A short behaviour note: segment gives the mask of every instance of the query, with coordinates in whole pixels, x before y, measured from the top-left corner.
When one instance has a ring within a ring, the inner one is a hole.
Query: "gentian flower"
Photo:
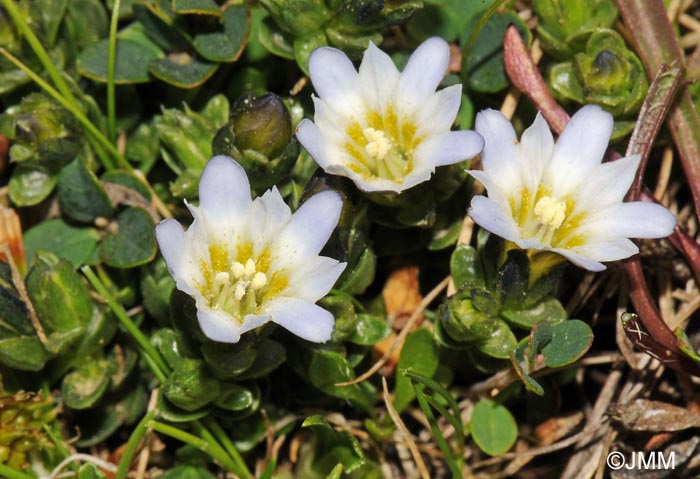
[[[342,200],[335,191],[324,191],[309,198],[293,215],[275,187],[253,201],[247,176],[243,168],[228,156],[216,156],[207,163],[199,183],[199,207],[187,205],[195,219],[186,232],[176,220],[168,219],[156,226],[156,237],[162,254],[178,288],[195,298],[199,325],[206,336],[216,341],[232,343],[237,342],[242,334],[272,320],[300,337],[313,342],[324,342],[330,339],[334,326],[334,316],[314,303],[328,293],[347,264],[318,254],[329,238],[338,221],[342,208]]]
[[[596,106],[588,105],[580,109],[570,120],[555,145],[546,121],[538,114],[533,125],[526,130],[519,142],[511,124],[500,112],[489,110],[480,112],[476,119],[476,130],[485,138],[485,146],[481,155],[483,170],[469,172],[487,188],[488,197],[477,196],[472,199],[469,214],[475,222],[487,230],[526,249],[551,251],[563,256],[574,264],[592,271],[606,269],[602,262],[624,259],[638,253],[638,248],[629,238],[660,238],[671,234],[676,224],[675,218],[664,206],[643,202],[622,202],[632,183],[640,160],[638,154],[602,164],[613,126],[613,116]]]
[[[442,38],[430,38],[421,44],[412,55],[403,71],[399,72],[390,57],[371,43],[365,52],[358,72],[345,54],[339,50],[327,47],[318,48],[311,55],[309,61],[310,78],[319,97],[313,97],[315,107],[314,122],[305,119],[297,127],[297,138],[326,173],[348,177],[362,190],[369,192],[400,192],[429,179],[436,166],[456,163],[474,157],[481,149],[484,141],[474,131],[450,131],[458,111],[461,99],[461,84],[435,91],[443,77],[449,63],[449,46]]]

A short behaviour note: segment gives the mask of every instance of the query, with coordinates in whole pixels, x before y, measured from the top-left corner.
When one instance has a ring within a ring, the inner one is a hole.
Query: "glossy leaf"
[[[250,28],[250,15],[247,9],[244,5],[232,5],[223,12],[220,26],[223,31],[210,31],[196,35],[192,44],[199,54],[207,60],[214,62],[231,62],[237,60],[243,51],[245,47]]]
[[[107,218],[111,217],[114,209],[104,189],[92,172],[87,169],[80,159],[76,159],[62,170],[59,176],[57,188],[62,212],[75,221],[86,223],[91,223],[98,217]]]
[[[44,250],[68,261],[76,268],[85,264],[91,257],[96,249],[99,236],[98,232],[94,228],[73,226],[60,219],[54,219],[39,223],[24,233],[24,243],[28,263],[30,264],[38,250]]]
[[[397,367],[399,370],[410,369],[417,373],[429,378],[431,378],[437,369],[438,365],[438,349],[433,339],[432,333],[428,330],[423,328],[419,328],[409,334],[402,348]],[[396,378],[394,406],[399,413],[408,406],[415,397],[415,394],[409,378],[402,374],[398,374]]]
[[[106,237],[100,245],[100,257],[106,264],[118,268],[129,268],[146,263],[153,259],[156,253],[156,248],[154,232],[154,223],[148,212],[141,208],[130,207],[118,214],[116,220],[116,232]]]
[[[577,360],[585,354],[591,346],[593,339],[593,334],[590,328],[585,322],[578,320],[569,320],[553,326],[551,340],[542,350],[545,364],[549,367],[560,367],[572,363]]]

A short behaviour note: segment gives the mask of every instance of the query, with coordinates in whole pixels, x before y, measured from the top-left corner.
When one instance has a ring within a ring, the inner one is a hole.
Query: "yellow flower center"
[[[536,238],[544,245],[559,248],[571,248],[583,244],[584,238],[578,230],[585,217],[585,212],[575,213],[575,202],[569,198],[559,199],[549,195],[545,188],[540,187],[534,196],[527,188],[522,190],[519,196],[511,196],[510,203],[513,217],[521,229],[524,238]]]
[[[254,258],[252,245],[247,242],[238,247],[236,258],[231,261],[227,245],[217,244],[210,245],[208,262],[206,258],[199,260],[205,283],[199,285],[200,292],[206,300],[209,307],[215,310],[225,311],[241,323],[246,315],[259,313],[263,302],[276,295],[286,287],[288,282],[286,276],[278,272],[270,272],[270,253],[267,248],[258,256]]]
[[[384,115],[376,111],[371,111],[367,113],[362,124],[356,120],[350,124],[346,131],[348,140],[344,146],[351,159],[350,169],[368,178],[382,178],[394,181],[400,180],[413,170],[413,152],[422,139],[415,136],[416,128],[415,124],[406,118],[399,120],[393,108],[389,107]]]

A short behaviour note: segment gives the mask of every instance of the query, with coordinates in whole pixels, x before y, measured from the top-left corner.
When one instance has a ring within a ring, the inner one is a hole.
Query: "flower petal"
[[[621,203],[610,206],[596,213],[585,225],[586,229],[594,234],[594,238],[606,239],[625,238],[661,238],[670,235],[676,226],[676,217],[664,207],[657,204],[638,201],[638,202]]]
[[[184,230],[180,223],[173,219],[166,219],[159,223],[155,228],[155,235],[162,255],[171,274],[176,281],[178,289],[188,294],[192,294],[193,291],[186,280],[191,276],[184,270],[187,266],[186,261],[188,257],[187,252],[187,238]]]
[[[477,114],[475,122],[475,129],[484,139],[484,147],[481,153],[481,159],[483,168],[489,175],[498,177],[505,171],[511,171],[518,158],[517,138],[512,125],[502,113],[491,109],[481,111]]]
[[[555,148],[546,179],[548,185],[552,187],[555,195],[562,196],[575,189],[578,184],[586,179],[588,173],[597,165],[601,163],[609,142],[613,126],[613,119],[611,115],[596,105],[586,105],[572,116],[558,140]]]
[[[334,259],[326,257],[318,257],[307,260],[303,263],[296,266],[289,276],[289,282],[290,286],[285,290],[283,294],[296,297],[311,302],[316,302],[327,294],[333,287],[347,265],[347,263],[341,263]]]
[[[433,37],[426,40],[413,52],[400,77],[398,88],[398,96],[401,102],[400,106],[403,113],[412,112],[419,108],[429,95],[433,94],[443,78],[448,67],[450,55],[449,46],[443,38]]]
[[[271,319],[269,315],[247,315],[242,324],[224,311],[211,309],[198,300],[197,303],[197,316],[199,325],[205,336],[212,340],[227,343],[235,343],[239,341],[242,334],[258,327],[267,322]]]
[[[371,41],[364,55],[359,68],[359,87],[362,96],[370,108],[376,111],[384,113],[385,107],[390,101],[396,93],[396,86],[399,80],[399,73],[392,59],[385,53],[375,46]]]
[[[294,334],[306,340],[318,343],[325,342],[331,339],[332,334],[335,323],[335,319],[331,313],[315,304],[301,299],[293,298],[279,298],[270,303],[267,312],[272,317],[272,321],[278,324]]]
[[[551,158],[554,146],[554,142],[552,134],[546,121],[539,111],[532,125],[523,132],[519,146],[519,156],[518,161],[523,181],[530,191],[536,191],[541,182],[543,173],[547,166]]]
[[[266,191],[262,196],[254,200],[249,211],[247,222],[249,226],[248,234],[249,234],[248,240],[255,244],[255,250],[256,254],[261,254],[262,250],[275,238],[291,219],[292,215],[290,208],[283,200],[275,185],[271,190]]]
[[[584,182],[577,196],[577,206],[589,204],[594,205],[596,209],[600,209],[612,204],[622,202],[634,179],[639,163],[641,159],[639,155],[632,156],[623,158],[602,164],[596,168],[592,174],[595,175],[595,181]]]
[[[476,196],[472,198],[471,205],[468,211],[469,216],[478,224],[483,228],[505,239],[513,241],[520,238],[520,233],[517,225],[508,212],[491,199],[483,196]]]
[[[311,80],[316,91],[320,97],[342,111],[350,112],[355,110],[353,103],[357,101],[357,89],[358,73],[347,55],[340,50],[329,47],[321,47],[313,51],[309,59],[309,71]]]
[[[303,203],[295,213],[285,227],[279,234],[275,249],[280,257],[292,260],[318,254],[329,238],[338,222],[343,206],[343,202],[339,194],[331,189],[316,194]]]
[[[298,125],[296,129],[296,135],[297,139],[301,144],[309,153],[319,166],[324,169],[331,164],[330,158],[325,153],[326,141],[318,127],[315,123],[308,119],[303,119]]]
[[[449,131],[454,122],[460,106],[462,88],[461,84],[456,84],[443,89],[432,94],[417,113],[417,127],[416,136],[423,137]]]
[[[213,219],[234,219],[243,216],[252,202],[249,182],[245,170],[231,158],[223,155],[212,157],[205,167],[200,178],[199,187],[200,210]]]
[[[594,242],[589,242],[576,248],[576,253],[595,260],[603,262],[621,260],[633,256],[639,252],[639,248],[630,240],[626,238]]]
[[[553,248],[548,250],[550,250],[565,257],[571,262],[576,265],[590,271],[597,272],[605,270],[606,266],[599,262],[585,256],[576,253],[570,250],[557,248]]]
[[[478,154],[483,148],[484,142],[483,138],[477,133],[473,131],[464,130],[460,131],[453,131],[438,135],[433,136],[423,142],[416,148],[415,153],[416,162],[426,166],[439,166],[452,164],[472,158]]]

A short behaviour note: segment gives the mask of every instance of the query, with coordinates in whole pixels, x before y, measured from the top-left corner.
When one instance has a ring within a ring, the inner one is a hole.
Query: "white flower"
[[[297,138],[315,160],[327,173],[349,177],[360,189],[369,192],[400,192],[429,179],[436,166],[452,164],[474,157],[481,149],[484,141],[474,131],[450,131],[458,111],[461,99],[461,85],[454,85],[439,91],[435,91],[443,77],[449,63],[449,46],[442,38],[431,38],[422,43],[412,55],[402,73],[398,71],[390,57],[371,43],[365,52],[358,72],[345,54],[339,50],[327,47],[318,48],[310,55],[309,66],[311,80],[319,97],[313,97],[315,108],[314,122],[304,119],[297,128]]]
[[[188,206],[195,220],[186,232],[176,220],[165,220],[156,226],[156,237],[163,257],[180,290],[195,298],[199,325],[207,337],[220,342],[237,342],[242,334],[271,320],[308,341],[322,342],[330,340],[334,325],[333,315],[314,303],[327,294],[347,264],[318,255],[338,222],[343,202],[335,191],[324,191],[308,199],[293,215],[275,187],[252,201],[249,182],[244,169],[229,157],[217,155],[208,162],[201,176],[199,187],[200,207]]]
[[[555,145],[550,131],[544,119],[538,114],[533,125],[524,132],[519,143],[511,124],[500,112],[488,110],[478,113],[475,128],[485,138],[485,146],[481,155],[483,170],[469,172],[487,188],[488,198],[479,195],[473,198],[469,214],[477,224],[525,249],[547,250],[560,254],[579,266],[595,272],[606,268],[601,262],[623,259],[638,253],[638,247],[627,238],[657,238],[671,235],[676,223],[675,217],[665,208],[657,204],[641,202],[622,202],[634,178],[640,159],[637,155],[605,163],[601,163],[613,128],[613,116],[596,106],[588,105],[580,109],[570,120]]]

